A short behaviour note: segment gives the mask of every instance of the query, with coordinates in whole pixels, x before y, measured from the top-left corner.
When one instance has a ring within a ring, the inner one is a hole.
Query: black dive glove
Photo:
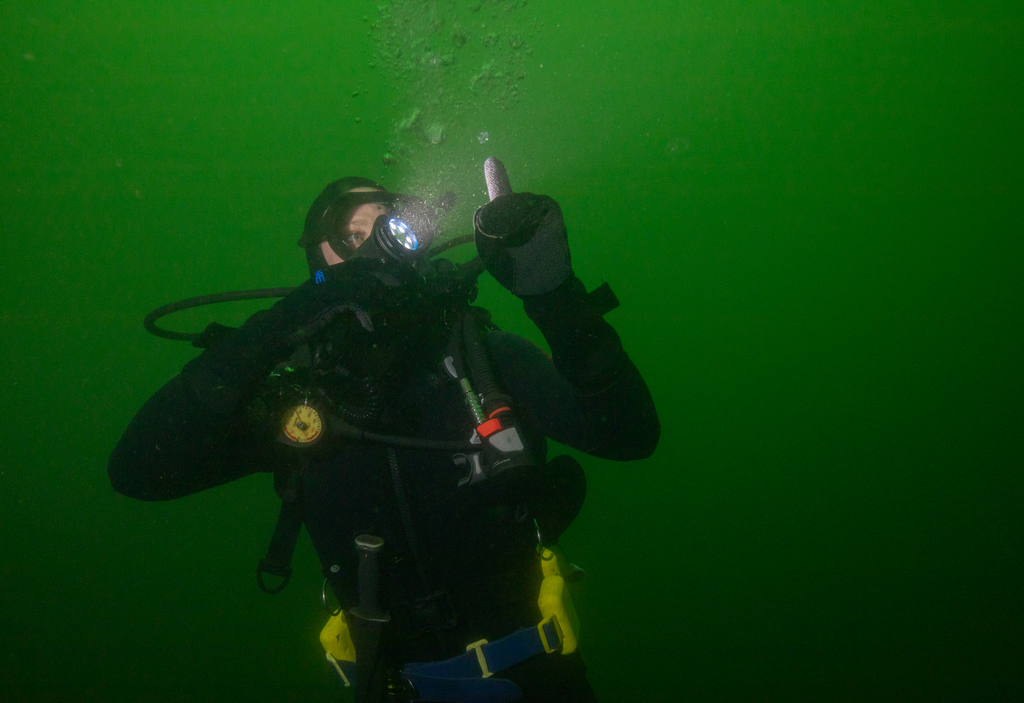
[[[323,282],[306,281],[268,309],[255,313],[239,328],[228,333],[219,341],[185,366],[181,374],[198,399],[214,411],[224,414],[233,413],[241,400],[251,394],[276,364],[288,358],[295,347],[321,331],[336,315],[346,312],[353,314],[363,326],[372,329],[367,312],[377,301],[388,298],[384,291],[393,280],[380,269],[379,263],[368,259],[358,259],[326,268]]]
[[[571,264],[566,229],[560,207],[551,197],[524,192],[502,195],[479,208],[474,215],[475,240],[478,252],[487,269],[498,282],[519,297],[545,294],[555,289],[571,275]]]
[[[585,287],[572,272],[566,229],[560,207],[551,197],[523,192],[498,196],[477,210],[474,217],[475,240],[480,257],[496,280],[524,301],[524,309],[548,340],[556,368],[576,389],[585,394],[599,393],[614,384],[628,367],[629,362],[616,331],[603,319],[602,314],[616,305],[586,292]],[[608,288],[605,297],[615,298]]]

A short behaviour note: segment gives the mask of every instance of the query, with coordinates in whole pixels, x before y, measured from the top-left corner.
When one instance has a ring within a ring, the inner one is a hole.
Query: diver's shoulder
[[[492,359],[498,369],[505,375],[511,374],[532,376],[543,372],[544,368],[551,364],[551,357],[545,350],[531,340],[517,334],[501,330],[492,330],[486,336],[487,345]]]

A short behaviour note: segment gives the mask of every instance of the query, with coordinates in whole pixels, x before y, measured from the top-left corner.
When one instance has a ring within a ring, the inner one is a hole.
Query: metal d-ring
[[[537,547],[538,553],[543,554],[545,548],[539,524],[535,517],[533,521],[535,527],[537,542]]]
[[[328,613],[330,613],[332,617],[337,615],[342,612],[342,607],[339,602],[339,606],[337,610],[332,610],[327,602],[326,589],[328,581],[326,577],[322,587],[322,601],[324,606]]]

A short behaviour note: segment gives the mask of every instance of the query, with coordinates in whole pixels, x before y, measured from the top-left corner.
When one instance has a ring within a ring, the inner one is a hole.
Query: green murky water
[[[481,162],[492,153],[507,162],[514,188],[552,194],[566,213],[576,271],[590,287],[609,280],[624,304],[609,317],[653,388],[664,434],[655,458],[630,465],[587,459],[589,502],[563,544],[589,572],[578,600],[590,677],[603,701],[1014,700],[1024,691],[1024,411],[1024,17],[1018,3],[473,1],[144,3],[6,1],[0,9],[0,347],[4,364],[0,442],[0,701],[328,701],[340,694],[318,646],[320,571],[307,541],[300,544],[292,586],[272,599],[255,589],[252,572],[272,529],[277,499],[262,476],[172,503],[144,504],[115,496],[106,481],[105,458],[136,408],[192,355],[193,349],[144,334],[140,318],[159,303],[214,291],[296,284],[306,272],[297,240],[305,210],[326,181],[357,172],[424,197],[454,189],[460,198],[448,234],[467,234],[471,210],[484,200]],[[489,280],[481,297],[508,329],[539,339],[517,303]],[[181,315],[172,324],[194,330],[212,318],[236,324],[255,308],[242,305]]]

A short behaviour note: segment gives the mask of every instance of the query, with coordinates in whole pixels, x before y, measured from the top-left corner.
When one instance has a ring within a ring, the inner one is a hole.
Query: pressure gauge
[[[283,418],[281,439],[284,443],[301,446],[310,446],[322,436],[324,430],[322,417],[315,407],[306,404],[294,406],[287,411]]]

